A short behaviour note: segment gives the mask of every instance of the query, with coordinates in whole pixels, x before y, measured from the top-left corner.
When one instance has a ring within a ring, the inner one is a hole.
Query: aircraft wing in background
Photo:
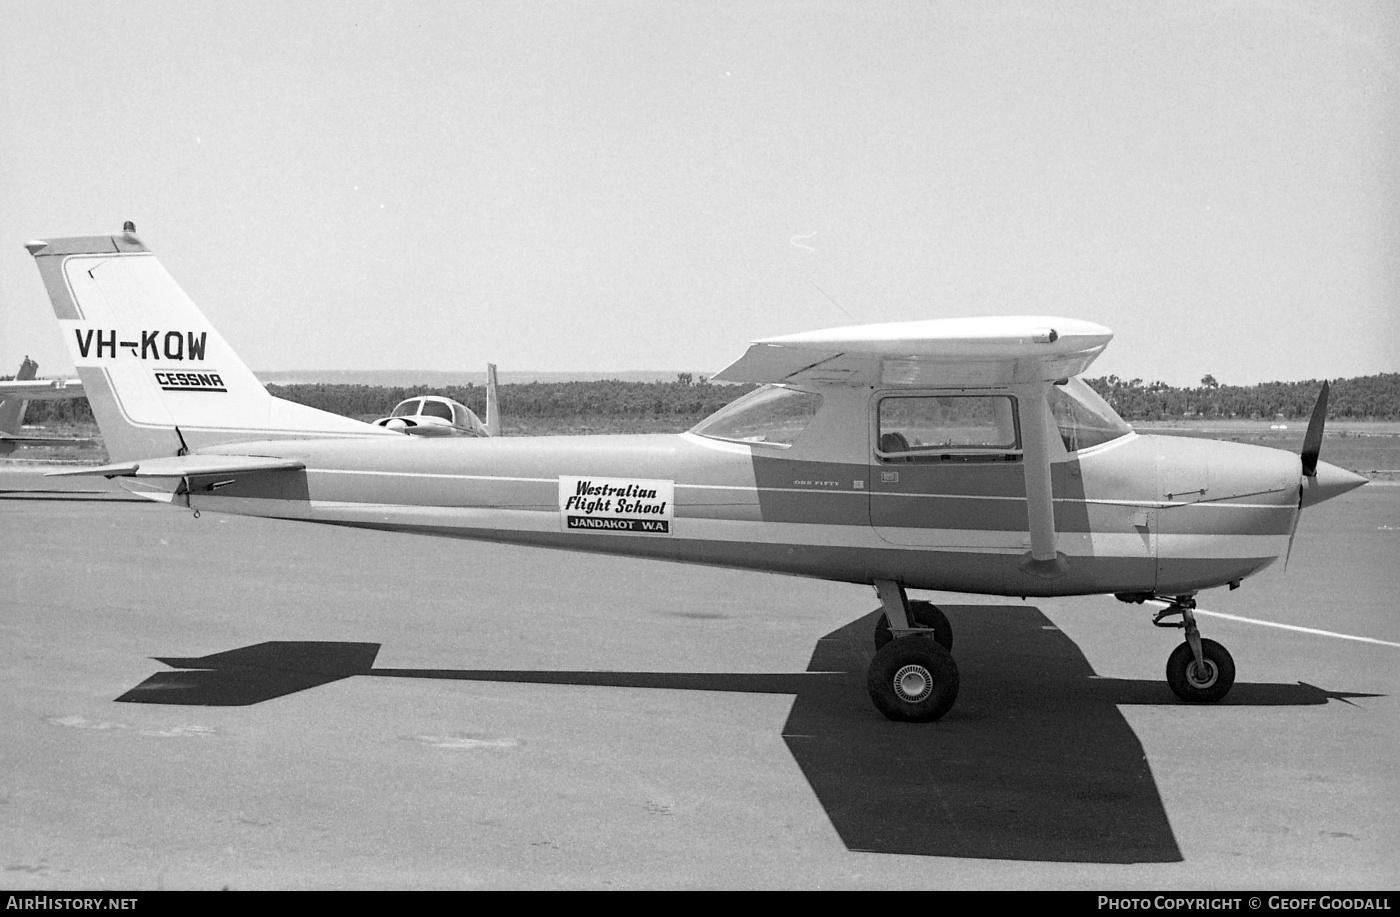
[[[28,400],[37,400],[84,397],[82,383],[77,380],[36,380],[37,363],[26,356],[22,362],[14,380],[0,381],[0,455],[10,454],[20,445],[51,445],[92,442],[86,438],[53,436],[21,433]]]

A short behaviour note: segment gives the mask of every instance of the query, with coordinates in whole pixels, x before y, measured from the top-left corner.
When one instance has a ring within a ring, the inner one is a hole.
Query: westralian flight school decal
[[[563,527],[569,531],[590,531],[617,533],[671,534],[674,481],[660,480],[560,476],[559,481],[559,502]]]

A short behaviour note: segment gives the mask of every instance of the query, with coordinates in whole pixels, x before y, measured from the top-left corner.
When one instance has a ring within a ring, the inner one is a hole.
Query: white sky
[[[757,337],[856,323],[992,314],[1045,314],[1090,319],[1114,329],[1116,340],[1088,373],[1194,385],[1206,373],[1235,384],[1400,371],[1400,5],[1393,2],[760,2],[411,2],[161,3],[0,0],[0,373],[13,373],[26,352],[50,375],[72,370],[25,240],[116,232],[129,221],[253,368],[480,370],[488,359],[508,370],[719,370]]]

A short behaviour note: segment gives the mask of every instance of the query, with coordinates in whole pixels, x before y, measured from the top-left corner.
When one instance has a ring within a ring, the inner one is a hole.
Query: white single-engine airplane
[[[82,385],[71,380],[35,380],[38,364],[26,356],[13,380],[0,381],[0,455],[10,455],[21,445],[50,445],[88,443],[92,441],[79,437],[61,437],[21,432],[29,400],[41,400],[84,397]]]
[[[205,510],[762,570],[875,586],[882,608],[867,685],[876,708],[894,720],[936,720],[952,707],[959,687],[950,625],[935,605],[907,599],[908,588],[1028,597],[1115,593],[1124,601],[1167,600],[1153,623],[1179,616],[1186,638],[1166,664],[1170,687],[1186,701],[1217,701],[1234,683],[1234,663],[1222,645],[1200,637],[1193,611],[1198,590],[1239,583],[1288,551],[1301,509],[1364,484],[1364,478],[1318,460],[1326,401],[1324,385],[1301,455],[1238,443],[1137,434],[1078,376],[1112,339],[1109,330],[1090,322],[1048,317],[974,318],[846,327],[757,341],[716,380],[768,383],[680,435],[442,438],[409,436],[271,397],[128,226],[119,234],[29,243],[114,463],[80,472],[168,482],[153,498]]]
[[[500,435],[497,394],[497,373],[495,364],[487,364],[486,401],[486,418],[484,422],[472,411],[457,401],[442,396],[430,395],[418,395],[400,402],[387,417],[373,421],[375,425],[413,435],[434,437],[447,436],[487,437]]]

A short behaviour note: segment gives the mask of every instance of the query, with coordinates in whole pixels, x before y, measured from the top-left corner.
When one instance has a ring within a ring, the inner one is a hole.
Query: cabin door
[[[872,526],[882,540],[898,545],[961,550],[980,549],[992,554],[1019,547],[1028,528],[1020,444],[1014,400],[1008,395],[905,393],[878,397],[873,407],[875,432],[870,479],[870,513]]]

